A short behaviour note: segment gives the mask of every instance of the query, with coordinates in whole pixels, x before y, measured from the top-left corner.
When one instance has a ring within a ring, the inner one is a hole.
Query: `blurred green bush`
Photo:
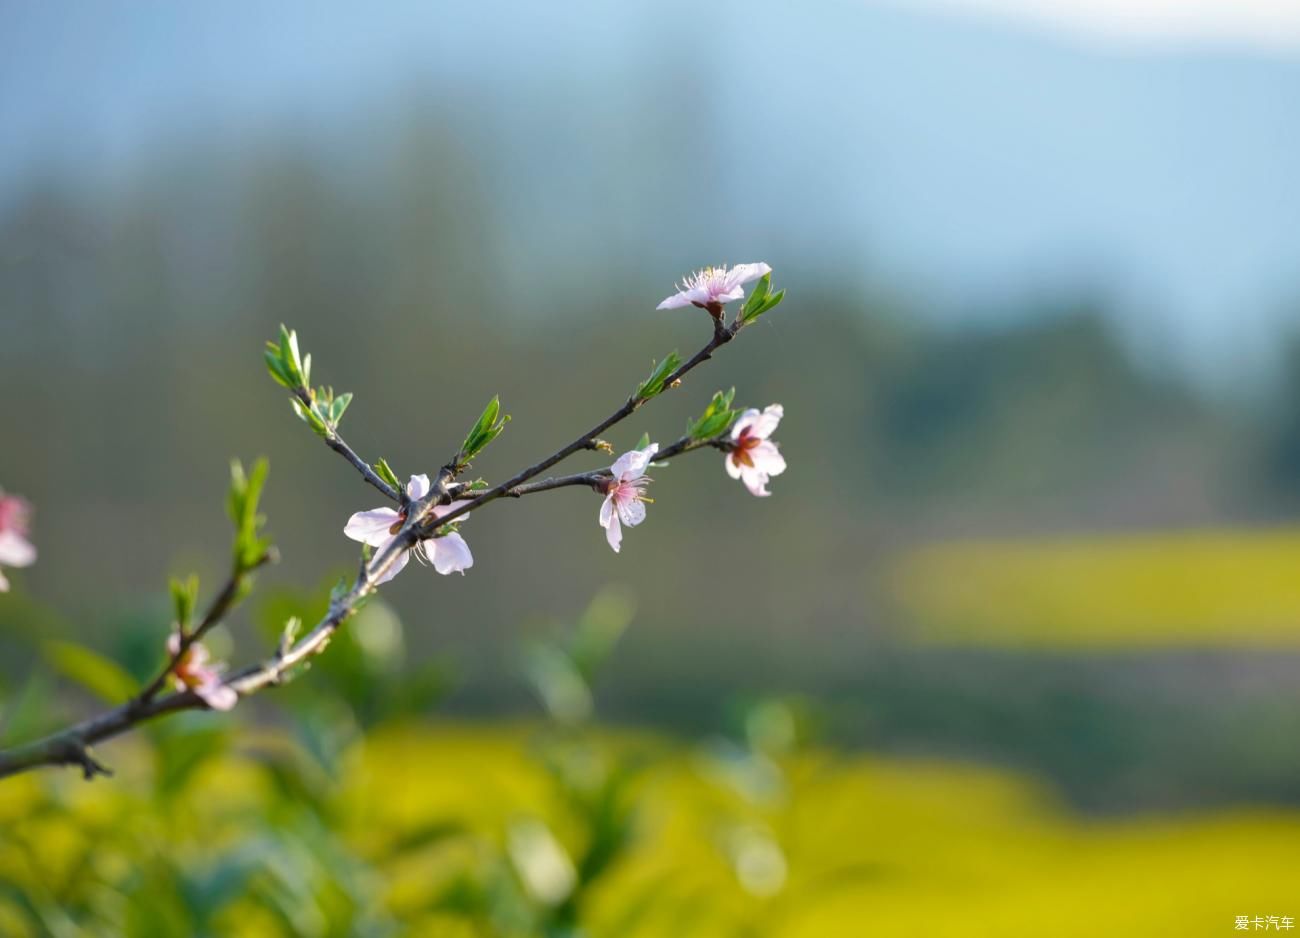
[[[952,762],[858,757],[813,744],[823,716],[798,699],[757,698],[731,707],[720,733],[695,745],[654,734],[598,728],[593,722],[596,678],[633,614],[628,596],[606,590],[575,623],[527,646],[520,666],[546,717],[528,722],[436,722],[423,715],[441,686],[435,674],[406,665],[400,622],[381,602],[371,603],[311,672],[279,693],[278,726],[262,729],[249,721],[247,704],[228,717],[185,713],[105,748],[119,774],[87,785],[74,772],[37,772],[0,782],[0,934],[18,936],[495,936],[550,938],[666,936],[1044,935],[1218,935],[1232,928],[1236,915],[1292,915],[1295,895],[1292,871],[1300,860],[1300,812],[1238,811],[1166,819],[1081,821],[1015,775]],[[284,594],[266,604],[267,631],[286,614],[309,614],[318,598]],[[64,671],[114,694],[89,652]]]

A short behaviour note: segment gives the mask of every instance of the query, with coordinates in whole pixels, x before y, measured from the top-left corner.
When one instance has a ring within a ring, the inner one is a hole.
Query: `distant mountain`
[[[300,133],[322,159],[347,166],[372,160],[412,99],[443,115],[498,196],[499,222],[534,266],[518,262],[511,275],[522,284],[542,265],[650,254],[666,264],[727,251],[731,261],[770,252],[813,274],[908,295],[940,317],[998,316],[1043,294],[1078,292],[1111,304],[1135,345],[1223,382],[1255,370],[1300,312],[1300,59],[1275,52],[1115,50],[1016,28],[859,2],[625,3],[435,5],[409,0],[375,8],[314,2],[187,4],[118,1],[75,6],[13,3],[0,12],[0,207],[35,176],[61,173],[115,185],[162,152],[195,147],[235,159],[273,133]]]

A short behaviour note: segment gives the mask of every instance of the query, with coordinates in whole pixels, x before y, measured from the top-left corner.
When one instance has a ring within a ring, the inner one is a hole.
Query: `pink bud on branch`
[[[0,492],[0,566],[19,567],[29,566],[35,562],[37,555],[36,549],[27,538],[31,511],[29,504],[18,496],[6,495]],[[9,586],[8,581],[0,568],[0,592],[8,591]]]
[[[211,708],[217,710],[231,710],[239,700],[237,692],[222,682],[223,666],[209,664],[209,654],[205,646],[196,641],[191,643],[179,657],[182,639],[180,632],[171,632],[167,642],[167,654],[175,659],[171,673],[173,685],[177,691],[191,690]]]

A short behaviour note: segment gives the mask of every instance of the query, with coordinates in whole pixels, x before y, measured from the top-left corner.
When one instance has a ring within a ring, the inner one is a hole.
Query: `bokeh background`
[[[477,566],[463,579],[410,569],[305,678],[226,717],[188,717],[102,751],[119,775],[87,786],[65,772],[0,783],[0,932],[19,934],[863,935],[901,928],[936,934],[1222,934],[1240,917],[1300,917],[1293,872],[1300,857],[1300,239],[1300,18],[1291,4],[983,2],[340,4],[0,3],[0,483],[33,501],[39,560],[0,601],[0,732],[13,743],[119,696],[154,667],[167,625],[166,577],[193,571],[211,588],[224,574],[229,537],[220,506],[231,456],[271,460],[265,510],[283,559],[214,644],[237,663],[260,657],[287,615],[310,613],[356,560],[341,524],[377,499],[294,418],[260,362],[260,343],[288,322],[314,356],[316,380],[356,393],[343,433],[366,458],[386,457],[402,476],[440,466],[493,393],[515,419],[474,468],[495,481],[607,414],[666,350],[693,350],[709,332],[700,314],[653,311],[678,276],[703,263],[769,261],[787,302],[614,439],[674,438],[715,389],[734,385],[744,405],[785,404],[780,439],[791,469],[755,501],[706,454],[660,471],[649,519],[615,556],[604,545],[593,494],[573,489],[484,511],[465,526]]]

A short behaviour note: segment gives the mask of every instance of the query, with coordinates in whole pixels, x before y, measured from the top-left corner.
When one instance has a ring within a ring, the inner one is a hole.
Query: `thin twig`
[[[630,416],[649,399],[632,396],[619,409],[584,434],[541,461],[521,471],[509,479],[477,495],[462,505],[438,517],[435,524],[440,527],[505,495],[518,486],[539,475],[569,456],[581,450],[594,448],[602,433]],[[664,380],[663,391],[678,387],[686,374],[711,357],[713,352],[733,338],[744,325],[737,320],[729,326],[722,325],[720,318],[714,317],[714,336],[689,360],[680,366]]]
[[[111,773],[90,754],[90,747],[164,714],[193,709],[209,709],[207,703],[192,691],[186,690],[144,700],[139,697],[42,739],[0,752],[0,779],[40,766],[74,764],[82,767],[85,778]],[[338,626],[354,613],[358,602],[374,588],[374,583],[390,567],[404,549],[399,538],[385,548],[358,577],[351,591],[334,603],[319,624],[285,654],[278,654],[269,661],[245,669],[226,678],[224,684],[244,696],[281,682],[285,672],[323,649]]]
[[[134,699],[133,704],[138,708],[143,707],[159,693],[170,676],[194,644],[201,640],[206,633],[223,619],[238,601],[248,576],[264,565],[275,562],[277,556],[274,549],[269,549],[251,565],[244,566],[237,560],[234,569],[222,589],[213,600],[200,623],[193,630],[182,631],[176,652],[170,655],[168,662],[156,676]]]
[[[335,429],[331,427],[327,429],[327,435],[322,437],[327,446],[341,455],[358,470],[365,481],[377,489],[392,501],[402,504],[406,501],[404,493],[393,487],[383,480],[366,461],[360,458]],[[298,400],[309,409],[313,406],[309,390],[304,387],[298,387],[292,390]]]
[[[600,448],[600,435],[634,413],[649,399],[633,396],[602,422],[548,457],[436,518],[431,517],[433,507],[459,497],[455,467],[442,468],[425,498],[413,503],[382,479],[332,429],[324,442],[346,458],[367,482],[404,508],[406,517],[398,534],[361,568],[349,591],[334,600],[324,618],[305,636],[287,648],[279,647],[271,659],[227,676],[223,683],[243,697],[281,683],[286,673],[325,648],[336,630],[350,617],[399,557],[448,523],[503,496],[518,497],[575,485],[595,486],[610,477],[607,469],[524,484],[576,452]],[[0,752],[0,778],[42,766],[77,765],[87,779],[112,773],[91,755],[90,748],[157,717],[184,710],[208,709],[208,704],[191,689],[160,695],[168,677],[189,648],[230,611],[248,574],[273,558],[269,552],[252,567],[236,571],[213,601],[200,624],[182,639],[176,655],[139,695],[126,703],[39,740]],[[663,391],[679,386],[680,379],[732,339],[744,324],[736,320],[727,326],[715,316],[713,336],[705,346],[664,380]],[[721,439],[695,440],[685,436],[656,454],[659,460],[708,446],[727,450],[727,442]],[[310,399],[302,388],[294,392],[309,407]]]
[[[587,472],[549,478],[512,487],[503,493],[503,497],[516,498],[565,487],[586,486],[598,492],[602,491],[601,486],[613,477],[609,469],[601,469]],[[654,458],[655,462],[661,462],[670,458],[705,447],[711,447],[727,451],[731,448],[728,441],[716,438],[706,439],[697,439],[687,435],[658,451]]]

